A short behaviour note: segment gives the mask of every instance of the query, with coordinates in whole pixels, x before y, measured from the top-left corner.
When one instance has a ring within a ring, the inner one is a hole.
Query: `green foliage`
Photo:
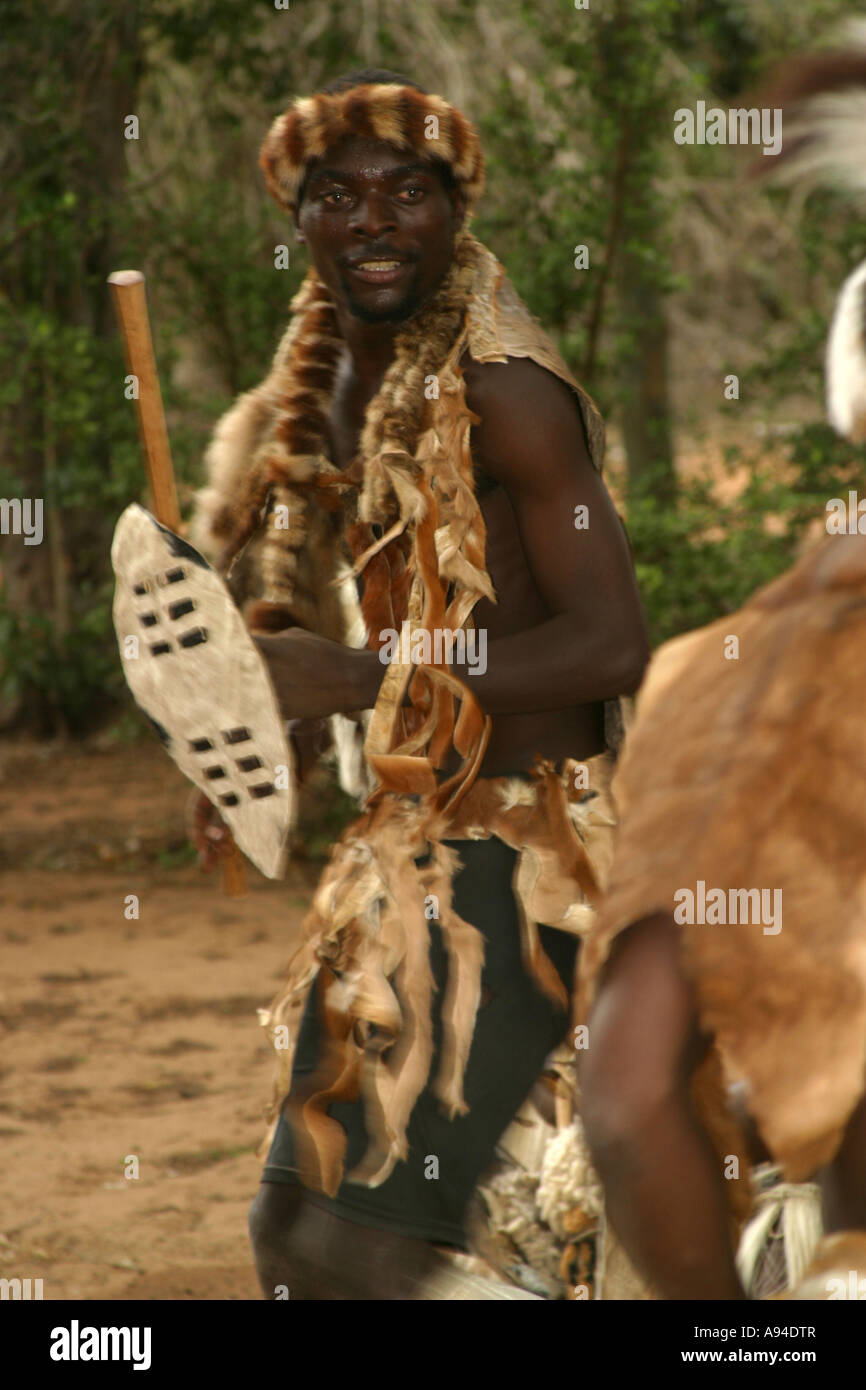
[[[198,858],[198,853],[191,841],[184,841],[183,843],[160,849],[157,853],[157,861],[160,867],[168,870],[187,866],[196,863]]]
[[[866,475],[866,450],[848,446],[824,423],[799,427],[788,439],[785,450],[789,478],[780,478],[777,463],[770,465],[760,455],[745,461],[737,450],[731,450],[727,465],[732,469],[747,461],[751,471],[746,486],[731,502],[722,502],[709,479],[681,483],[675,506],[663,506],[650,488],[629,497],[628,525],[653,645],[738,609],[761,586],[777,577],[796,560],[807,525],[824,522],[827,499],[846,496]]]
[[[789,561],[791,537],[770,535],[765,528],[766,519],[781,501],[778,485],[765,475],[756,472],[739,503],[720,507],[708,481],[694,481],[681,487],[675,506],[666,506],[649,493],[630,498],[628,525],[636,560],[636,571],[645,606],[653,646],[679,633],[704,624],[739,607],[756,587],[777,575]]]
[[[118,344],[99,339],[88,326],[70,323],[36,305],[25,305],[13,314],[8,304],[0,304],[0,376],[5,381],[1,407],[27,420],[29,428],[10,432],[2,475],[3,495],[36,495],[43,499],[46,531],[54,524],[61,526],[67,554],[59,580],[66,593],[67,618],[62,624],[51,608],[13,605],[7,587],[0,587],[0,675],[3,697],[34,708],[36,724],[81,730],[116,699],[122,687],[110,620],[111,588],[107,557],[113,517],[141,490],[141,470],[134,424],[129,435],[131,404],[123,399],[123,366]],[[32,559],[48,560],[49,542],[47,536]],[[38,410],[25,412],[28,391],[38,398]],[[34,473],[33,458],[41,459],[39,473]]]
[[[288,219],[274,233],[270,211],[261,197],[254,214],[228,198],[214,217],[214,179],[194,178],[186,183],[183,199],[174,204],[148,199],[149,255],[154,280],[159,286],[161,336],[168,338],[177,333],[195,337],[200,353],[219,363],[229,398],[257,383],[289,316],[289,303],[307,267],[294,244],[294,230]],[[287,246],[291,268],[283,271],[274,268],[274,246]]]
[[[5,701],[38,699],[54,717],[54,727],[81,734],[101,715],[105,715],[123,695],[124,687],[111,625],[111,585],[105,582],[97,592],[82,592],[68,630],[61,635],[47,613],[12,609],[4,591],[0,589],[0,652],[3,658],[0,674],[0,697]]]
[[[314,861],[326,860],[336,840],[345,828],[357,815],[357,801],[345,793],[325,765],[320,762],[302,784],[296,826],[297,852]]]
[[[36,581],[28,588],[0,588],[0,697],[38,714],[42,724],[81,729],[117,704],[123,685],[111,622],[110,536],[118,513],[145,490],[133,403],[123,397],[125,367],[105,284],[109,270],[135,264],[146,272],[158,363],[182,497],[199,482],[203,447],[220,412],[266,370],[307,260],[295,247],[292,225],[271,208],[254,165],[258,141],[272,116],[294,95],[364,63],[387,64],[442,90],[449,52],[482,53],[491,33],[501,45],[495,65],[473,67],[471,96],[487,157],[488,191],[475,226],[606,413],[620,423],[635,397],[633,367],[646,341],[642,286],[667,310],[689,286],[670,236],[674,216],[702,177],[734,186],[735,167],[725,151],[675,149],[669,133],[672,109],[704,95],[726,100],[756,82],[775,58],[820,36],[827,21],[849,12],[842,0],[614,0],[586,11],[507,0],[493,8],[449,0],[409,7],[385,0],[365,12],[330,1],[286,11],[228,0],[150,0],[145,6],[57,0],[51,20],[21,0],[6,0],[0,74],[3,104],[18,117],[18,137],[0,148],[0,495],[41,496],[57,531],[31,560]],[[824,426],[791,435],[789,479],[758,457],[749,486],[736,501],[721,506],[706,482],[683,483],[674,502],[661,503],[649,477],[628,499],[629,526],[655,641],[731,610],[792,560],[803,527],[861,466]],[[789,394],[820,400],[828,302],[849,267],[866,254],[866,235],[842,199],[811,197],[799,213],[797,265],[780,273],[757,244],[736,272],[757,284],[768,330],[763,358],[749,380],[767,412]],[[141,120],[140,141],[122,140],[122,118],[133,111]],[[274,247],[291,247],[291,271],[274,269]],[[574,246],[589,246],[590,272],[574,268]],[[790,215],[788,194],[773,195],[779,218]]]

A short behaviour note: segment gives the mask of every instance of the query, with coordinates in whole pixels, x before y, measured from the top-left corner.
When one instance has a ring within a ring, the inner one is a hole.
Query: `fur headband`
[[[481,195],[484,183],[484,161],[479,138],[473,125],[455,108],[438,95],[422,93],[413,88],[397,84],[363,84],[339,94],[320,94],[296,100],[291,109],[275,120],[263,144],[259,160],[270,193],[284,210],[294,212],[309,165],[340,140],[359,136],[383,141],[397,148],[411,150],[424,159],[438,158],[447,164],[466,195],[469,211]]]

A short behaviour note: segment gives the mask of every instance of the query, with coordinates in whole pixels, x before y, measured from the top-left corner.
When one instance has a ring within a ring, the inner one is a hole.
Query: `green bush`
[[[777,467],[759,454],[751,463],[752,471],[745,489],[731,502],[720,503],[709,479],[681,481],[674,506],[661,505],[650,487],[628,498],[628,527],[653,645],[739,609],[756,589],[775,578],[794,562],[807,524],[824,517],[827,500],[845,496],[866,474],[866,450],[852,448],[824,423],[801,426],[788,438],[785,448],[791,478],[780,480]],[[738,450],[729,450],[728,462],[731,469],[743,461]]]

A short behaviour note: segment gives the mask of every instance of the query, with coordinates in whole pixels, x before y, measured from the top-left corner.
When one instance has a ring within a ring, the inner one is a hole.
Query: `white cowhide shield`
[[[135,503],[122,513],[114,534],[111,556],[116,582],[113,616],[125,677],[134,698],[157,731],[168,752],[186,776],[210,798],[246,856],[270,879],[282,876],[295,803],[292,757],[269,673],[223,580],[200,553]]]

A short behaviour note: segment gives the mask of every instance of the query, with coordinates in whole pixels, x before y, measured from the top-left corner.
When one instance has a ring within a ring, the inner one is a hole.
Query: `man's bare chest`
[[[341,402],[335,398],[331,405],[326,424],[326,434],[330,461],[343,471],[351,464],[357,454],[364,421],[363,414],[351,409],[346,401]]]
[[[485,602],[480,605],[485,623],[490,627],[491,635],[512,632],[532,621],[548,616],[531,577],[519,535],[518,521],[507,495],[501,486],[484,468],[473,452],[473,480],[485,527],[487,566],[498,600],[496,607]],[[365,406],[360,407],[338,383],[327,415],[327,441],[330,460],[337,467],[344,471],[356,460],[365,417]]]

